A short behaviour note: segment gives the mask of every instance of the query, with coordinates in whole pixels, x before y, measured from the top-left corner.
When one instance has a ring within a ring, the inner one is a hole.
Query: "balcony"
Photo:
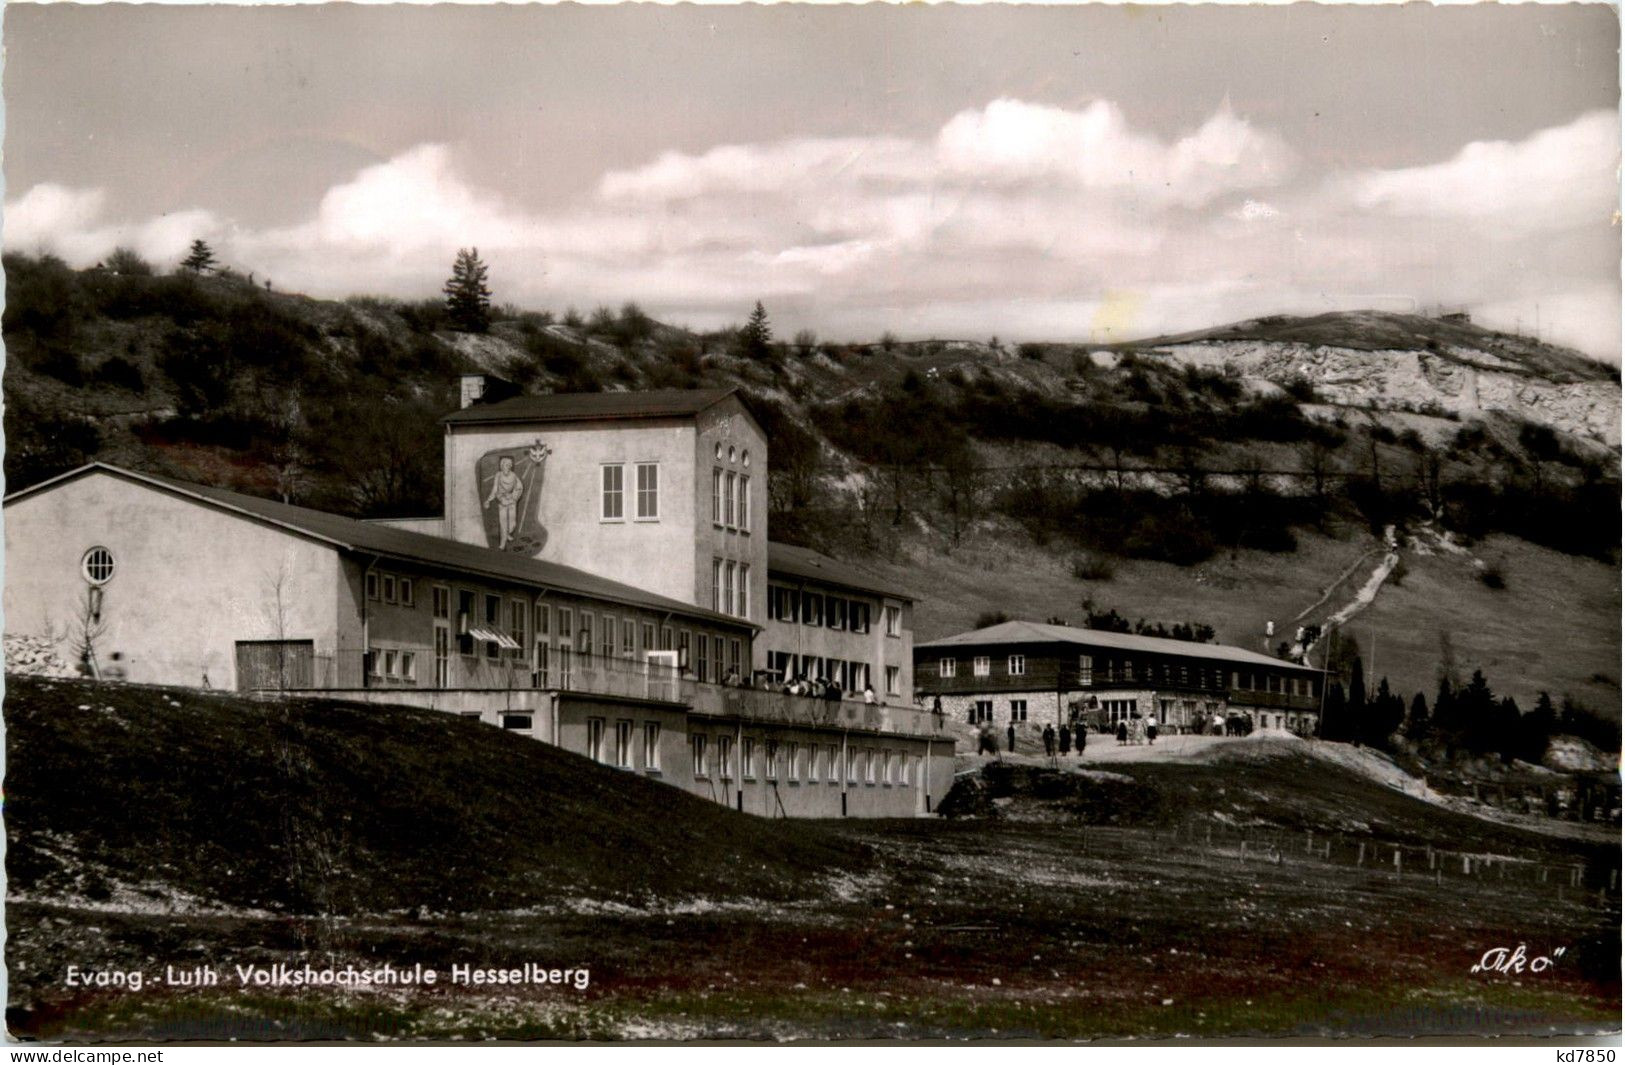
[[[455,656],[447,663],[449,684],[435,684],[436,664],[431,655],[419,655],[413,663],[414,678],[379,673],[365,674],[360,653],[353,653],[354,662],[317,655],[310,687],[283,687],[280,691],[329,694],[343,698],[364,690],[375,703],[397,693],[403,701],[415,703],[434,693],[454,693],[466,704],[484,694],[512,697],[523,693],[556,691],[664,702],[683,706],[696,714],[754,722],[890,732],[922,737],[946,736],[941,717],[907,704],[871,704],[855,699],[827,700],[769,690],[699,682],[669,667],[631,659],[598,656],[573,658],[568,669],[531,670],[527,664],[510,658],[490,659]],[[364,678],[362,685],[340,683],[340,677]]]

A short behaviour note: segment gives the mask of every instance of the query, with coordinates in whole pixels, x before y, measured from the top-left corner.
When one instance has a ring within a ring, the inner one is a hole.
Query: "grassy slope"
[[[1387,676],[1398,691],[1432,693],[1437,685],[1442,633],[1447,633],[1461,681],[1480,667],[1497,693],[1513,695],[1526,710],[1541,690],[1572,695],[1594,709],[1614,714],[1620,705],[1620,568],[1593,560],[1570,556],[1507,537],[1493,537],[1472,549],[1477,557],[1501,566],[1507,588],[1488,589],[1468,557],[1404,552],[1404,577],[1383,587],[1371,608],[1357,615],[1345,633],[1358,640],[1371,676],[1372,634],[1376,634],[1376,677]],[[1196,620],[1214,625],[1220,641],[1263,651],[1264,621],[1275,620],[1277,640],[1292,635],[1295,615],[1321,598],[1324,589],[1357,562],[1354,572],[1308,620],[1317,621],[1349,599],[1377,562],[1377,541],[1366,533],[1345,531],[1343,540],[1300,532],[1298,551],[1284,556],[1244,550],[1187,569],[1156,562],[1117,561],[1111,581],[1074,580],[1065,550],[1035,547],[1020,534],[979,535],[951,552],[922,548],[892,563],[872,561],[877,571],[922,596],[915,615],[915,639],[925,641],[969,629],[981,613],[992,609],[1041,620],[1056,615],[1080,624],[1085,594],[1129,617],[1168,622]]]
[[[159,898],[179,892],[231,905],[297,912],[379,911],[410,906],[465,911],[549,902],[568,892],[614,897],[681,896],[710,892],[790,896],[806,893],[813,875],[866,865],[863,849],[831,840],[818,826],[766,824],[639,777],[445,713],[311,700],[271,703],[197,691],[7,677],[5,704],[7,743],[6,817],[9,892],[40,897],[122,898],[131,887],[151,884]]]

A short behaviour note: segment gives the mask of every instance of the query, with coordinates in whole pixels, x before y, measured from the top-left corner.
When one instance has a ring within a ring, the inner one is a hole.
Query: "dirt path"
[[[1384,528],[1384,540],[1387,549],[1376,567],[1350,600],[1326,617],[1319,626],[1322,636],[1337,626],[1343,625],[1373,602],[1378,592],[1400,561],[1400,551],[1394,526],[1390,525]],[[1299,660],[1307,662],[1309,654],[1320,642],[1318,637],[1314,642],[1294,649]],[[1330,589],[1327,595],[1298,615],[1295,620],[1301,620],[1330,597]],[[1333,590],[1348,577],[1350,571],[1346,570],[1332,586]]]

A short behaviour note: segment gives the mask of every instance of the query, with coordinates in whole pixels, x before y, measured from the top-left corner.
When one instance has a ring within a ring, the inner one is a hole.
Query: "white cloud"
[[[50,247],[74,262],[90,263],[120,242],[171,263],[195,235],[212,239],[222,260],[291,288],[334,296],[370,291],[420,297],[436,293],[458,247],[478,246],[490,265],[497,299],[560,309],[637,300],[653,313],[702,328],[740,319],[757,297],[766,300],[782,332],[806,325],[828,336],[900,334],[1100,339],[1149,334],[1279,311],[1435,302],[1479,306],[1532,321],[1535,301],[1547,308],[1557,338],[1603,355],[1618,351],[1618,233],[1608,220],[1617,202],[1618,116],[1593,113],[1515,143],[1470,144],[1425,167],[1316,173],[1280,138],[1221,107],[1200,125],[1172,138],[1137,129],[1107,100],[1068,110],[1004,98],[953,116],[928,136],[798,138],[659,155],[645,165],[607,173],[571,208],[528,212],[480,185],[476,167],[445,145],[419,144],[328,189],[310,219],[264,230],[239,229],[201,210],[117,225],[105,221],[102,191],[40,185],[6,206],[5,238],[11,248]]]
[[[1563,126],[1540,131],[1521,142],[1472,142],[1447,161],[1431,165],[1358,174],[1349,179],[1349,195],[1355,207],[1409,217],[1473,219],[1518,234],[1584,224],[1606,224],[1618,203],[1621,122],[1617,111],[1590,112]]]

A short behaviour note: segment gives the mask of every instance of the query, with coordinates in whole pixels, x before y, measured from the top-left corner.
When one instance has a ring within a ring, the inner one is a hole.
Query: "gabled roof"
[[[683,417],[693,417],[737,392],[732,388],[700,390],[677,389],[616,392],[564,393],[519,396],[489,404],[477,403],[447,415],[442,420],[450,424],[508,422],[556,422]]]
[[[912,601],[919,598],[912,593],[889,585],[862,568],[806,548],[770,541],[768,547],[769,572],[798,579],[839,586],[851,590]]]
[[[1314,673],[1322,671],[1230,645],[1209,644],[1016,620],[1012,620],[988,627],[915,645],[915,653],[999,645],[1061,643],[1086,647],[1196,658]]]
[[[572,567],[427,534],[418,533],[212,487],[100,463],[92,463],[5,497],[5,506],[91,472],[106,473],[283,528],[343,550],[371,554],[572,593],[621,604],[677,614],[741,628],[758,628],[750,622],[646,591]]]

